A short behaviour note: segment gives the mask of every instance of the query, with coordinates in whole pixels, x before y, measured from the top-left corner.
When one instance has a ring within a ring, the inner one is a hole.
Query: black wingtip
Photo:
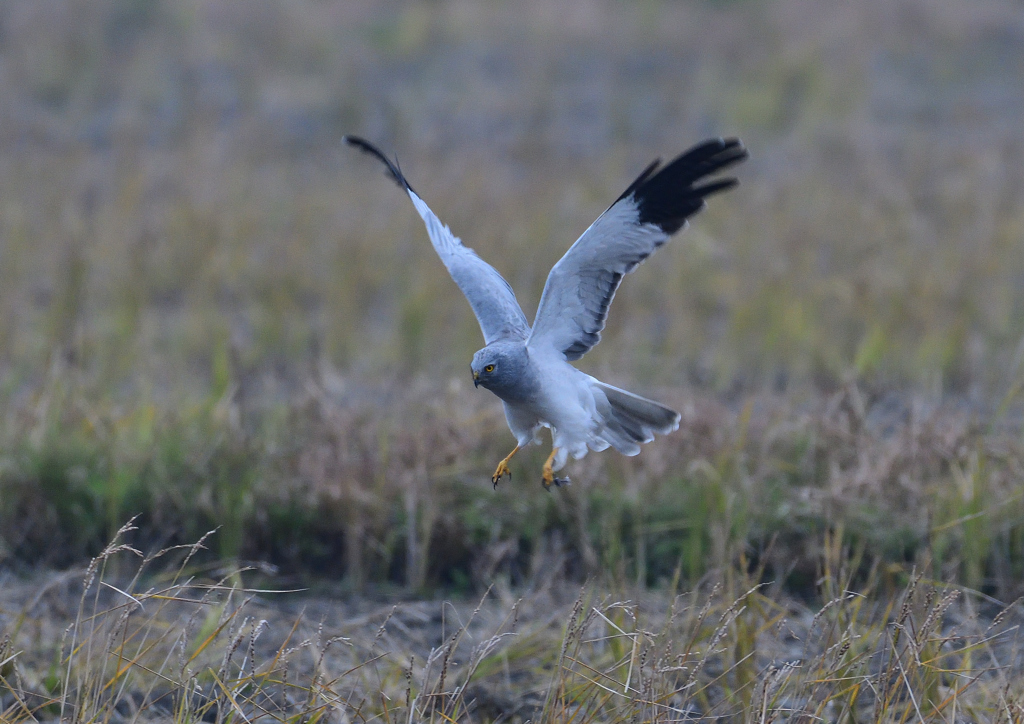
[[[625,190],[616,200],[616,202],[629,196],[635,191],[655,173],[661,164],[661,159],[657,158],[647,166],[644,170]]]
[[[691,148],[660,169],[653,164],[633,182],[620,198],[632,197],[637,202],[640,224],[655,224],[667,234],[674,234],[684,226],[687,218],[704,208],[706,198],[734,187],[738,184],[737,179],[731,177],[709,180],[700,186],[696,184],[748,158],[748,151],[737,137],[709,139]]]
[[[721,144],[720,148],[713,156],[717,166],[717,171],[745,160],[749,158],[749,152],[739,138],[731,137],[726,139],[720,139]]]
[[[376,158],[386,166],[388,176],[393,180],[404,190],[415,193],[398,166],[397,159],[394,163],[384,155],[375,145],[360,137],[352,135],[345,135],[342,139],[344,143],[354,147],[361,151],[370,155]]]

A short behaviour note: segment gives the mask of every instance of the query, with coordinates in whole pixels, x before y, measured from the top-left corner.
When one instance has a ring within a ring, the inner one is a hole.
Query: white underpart
[[[553,445],[557,450],[553,463],[553,470],[561,470],[570,455],[575,459],[583,458],[589,450],[602,451],[612,446],[625,455],[639,454],[641,444],[653,440],[655,432],[663,434],[678,428],[679,416],[658,404],[610,387],[570,365],[560,355],[553,352],[546,355],[530,355],[542,381],[535,403],[504,404],[507,421],[520,446],[540,443],[539,431],[546,426],[552,429]],[[608,394],[627,395],[640,406],[647,406],[671,417],[660,424],[635,423],[642,429],[640,440],[629,437],[617,422]]]

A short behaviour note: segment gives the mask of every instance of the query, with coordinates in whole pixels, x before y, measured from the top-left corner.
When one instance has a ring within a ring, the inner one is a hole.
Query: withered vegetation
[[[105,0],[9,0],[0,4],[0,624],[0,719],[74,720],[601,721],[651,720],[1020,721],[1019,603],[1024,577],[1022,406],[1024,338],[1024,25],[1012,0],[868,0],[825,8],[812,0],[470,3]],[[415,212],[374,166],[340,146],[343,133],[359,133],[398,155],[410,180],[447,224],[506,275],[530,317],[551,264],[645,165],[711,135],[739,135],[752,153],[737,190],[720,198],[619,290],[602,344],[579,363],[586,371],[669,403],[684,414],[681,431],[647,446],[638,458],[595,453],[567,469],[574,485],[547,495],[539,487],[541,448],[515,457],[512,480],[492,492],[488,476],[511,443],[495,399],[472,390],[466,364],[481,339],[470,311],[432,252]]]

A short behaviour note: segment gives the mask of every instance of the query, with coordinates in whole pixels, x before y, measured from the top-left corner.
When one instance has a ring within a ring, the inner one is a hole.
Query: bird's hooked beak
[[[480,379],[479,372],[475,371],[473,371],[473,375],[474,387],[478,388],[480,383]]]

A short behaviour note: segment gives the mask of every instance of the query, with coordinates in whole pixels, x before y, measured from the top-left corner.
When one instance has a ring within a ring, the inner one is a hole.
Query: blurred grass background
[[[119,0],[8,0],[0,9],[0,565],[64,565],[97,551],[131,514],[142,512],[140,535],[159,545],[190,540],[219,524],[219,555],[274,563],[294,576],[337,576],[356,589],[368,583],[467,588],[500,574],[516,581],[556,550],[575,576],[611,570],[619,577],[656,584],[679,566],[693,579],[740,556],[765,557],[799,589],[811,580],[823,531],[835,531],[870,564],[903,567],[927,561],[936,574],[1010,595],[1024,572],[1018,389],[1024,376],[1024,15],[1012,0],[863,2],[825,7],[807,0],[498,2],[283,2]],[[446,223],[506,275],[531,318],[549,267],[652,157],[673,155],[708,135],[740,135],[752,153],[739,190],[716,200],[689,230],[623,284],[602,343],[580,366],[599,377],[673,403],[684,412],[684,429],[631,459],[597,454],[569,470],[577,486],[547,497],[535,482],[543,451],[519,461],[513,483],[492,494],[487,476],[511,444],[496,401],[468,387],[467,362],[482,342],[470,310],[436,259],[414,210],[372,164],[339,144],[343,133],[359,133],[398,155],[411,182]]]

